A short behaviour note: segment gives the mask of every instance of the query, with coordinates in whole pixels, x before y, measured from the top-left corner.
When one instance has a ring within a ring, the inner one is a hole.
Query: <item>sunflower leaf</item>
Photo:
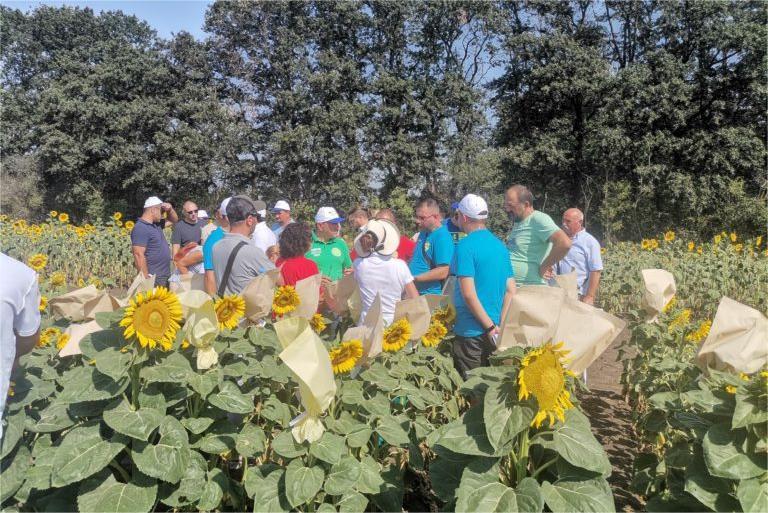
[[[138,442],[133,445],[132,455],[134,462],[141,472],[149,476],[172,483],[177,483],[184,475],[191,456],[187,434],[182,424],[173,417],[166,416],[160,425],[159,433],[160,437],[156,444],[150,444],[146,442]]]
[[[83,482],[80,487],[78,497],[78,511],[83,512],[106,512],[111,513],[134,512],[145,513],[151,510],[155,502],[158,486],[155,480],[140,475],[129,483],[119,483],[109,471],[105,471]]]
[[[552,431],[552,441],[548,441],[538,438],[534,443],[556,451],[567,461],[577,467],[599,473],[604,476],[610,475],[612,468],[611,464],[603,448],[591,432],[589,420],[578,410],[574,408],[565,411],[565,422],[557,422]]]
[[[104,439],[100,434],[99,422],[74,428],[65,435],[61,444],[56,450],[52,462],[51,485],[58,488],[87,478],[107,466],[116,455],[125,448],[124,437],[117,436],[111,440]]]

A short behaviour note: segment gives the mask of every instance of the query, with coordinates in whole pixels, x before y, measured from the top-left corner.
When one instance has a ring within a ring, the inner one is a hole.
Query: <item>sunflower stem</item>
[[[527,469],[529,457],[530,440],[529,439],[529,428],[525,428],[520,434],[519,437],[518,452],[515,464],[516,468],[515,469],[515,485],[519,484],[522,479],[527,476]]]
[[[138,396],[139,398],[139,373],[140,369],[138,365],[132,365],[129,372],[130,376],[131,384],[131,403],[134,409],[138,409],[139,405]]]
[[[532,477],[537,478],[541,472],[542,472],[547,468],[553,464],[558,460],[558,456],[546,462],[546,463],[540,466],[533,472]]]

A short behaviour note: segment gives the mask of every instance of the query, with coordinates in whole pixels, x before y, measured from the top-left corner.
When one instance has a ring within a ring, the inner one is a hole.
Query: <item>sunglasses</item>
[[[196,214],[199,212],[199,209],[194,209],[196,210],[191,210],[185,212],[189,215]]]

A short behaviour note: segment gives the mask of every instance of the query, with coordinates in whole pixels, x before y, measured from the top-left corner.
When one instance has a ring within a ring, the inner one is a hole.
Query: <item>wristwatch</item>
[[[495,323],[494,325],[493,323],[491,326],[485,329],[483,333],[486,334],[488,334],[493,331],[496,327]]]

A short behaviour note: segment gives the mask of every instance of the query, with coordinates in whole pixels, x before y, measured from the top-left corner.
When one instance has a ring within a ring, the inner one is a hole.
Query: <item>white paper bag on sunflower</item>
[[[273,269],[253,279],[241,293],[245,301],[245,318],[252,323],[256,323],[261,319],[271,314],[275,289],[280,273],[279,269]]]
[[[134,279],[127,292],[125,297],[117,300],[118,304],[123,307],[127,306],[131,298],[133,298],[136,294],[148,292],[154,289],[155,281],[155,275],[149,275],[146,279],[140,271]]]
[[[312,318],[317,311],[319,303],[320,286],[322,277],[319,273],[307,278],[297,281],[295,285],[295,289],[300,299],[300,303],[294,311],[286,315],[290,317],[300,317],[308,320]]]
[[[274,324],[275,330],[283,350],[278,356],[291,370],[299,383],[299,396],[305,411],[291,421],[293,438],[299,443],[306,441],[313,442],[321,437],[325,429],[320,417],[330,404],[336,393],[336,387],[329,355],[322,341],[314,332],[306,319],[296,317],[285,319]]]
[[[566,297],[578,300],[579,293],[577,276],[575,271],[565,274],[555,275],[553,279],[557,287],[564,289],[566,292]]]
[[[395,304],[395,311],[393,321],[394,323],[403,318],[407,319],[411,327],[411,341],[418,341],[428,331],[431,318],[431,313],[427,299],[423,296],[399,301]]]
[[[585,370],[604,352],[626,327],[626,322],[600,309],[587,304],[571,297],[566,297],[562,305],[555,333],[552,339],[553,343],[564,342],[564,349],[569,350],[567,368],[578,374]]]
[[[95,285],[89,285],[86,287],[77,289],[53,298],[49,300],[49,307],[55,318],[64,318],[74,322],[79,322],[85,319],[84,305],[88,302],[96,298],[102,293],[97,289]]]
[[[502,322],[501,331],[497,347],[499,351],[515,346],[533,347],[538,346],[554,338],[560,314],[566,295],[565,290],[557,287],[551,287],[544,285],[521,286],[512,298],[506,317]]]
[[[204,291],[205,289],[205,279],[204,274],[188,272],[184,274],[179,275],[179,281],[170,283],[171,289],[173,292],[178,293],[186,292],[191,290]]]
[[[360,360],[360,365],[367,364],[382,352],[382,343],[384,328],[380,295],[377,293],[375,298],[364,319],[361,327],[366,329],[365,339],[363,337],[363,354]]]
[[[105,292],[101,292],[98,296],[86,302],[83,306],[83,319],[87,321],[95,319],[96,313],[105,313],[112,312],[120,308],[121,306],[118,299],[111,295]]]
[[[79,324],[70,324],[67,328],[64,333],[68,335],[69,339],[63,348],[59,352],[59,357],[64,357],[73,355],[82,354],[79,345],[81,340],[87,335],[104,330],[97,322],[92,320],[88,322]]]
[[[674,298],[676,291],[676,285],[674,277],[670,272],[662,269],[645,269],[641,271],[644,284],[644,293],[642,301],[642,305],[646,313],[648,318],[647,322],[655,322],[666,305]]]
[[[184,338],[197,349],[197,368],[201,370],[207,369],[218,363],[218,354],[213,347],[213,343],[220,332],[213,299],[208,294],[202,291],[189,291],[177,295],[182,306],[182,314],[187,319],[182,329]]]
[[[760,370],[768,363],[768,319],[760,312],[727,297],[723,297],[719,304],[708,335],[698,352],[697,363],[705,371],[709,368],[727,371],[751,374]]]
[[[439,294],[427,294],[423,296],[426,300],[431,314],[433,314],[435,310],[445,308],[452,303],[451,299],[447,295]]]

